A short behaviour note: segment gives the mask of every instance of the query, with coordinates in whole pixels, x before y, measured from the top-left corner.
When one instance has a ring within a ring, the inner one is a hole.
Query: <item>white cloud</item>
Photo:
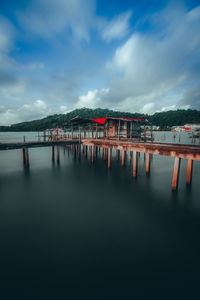
[[[74,105],[74,108],[83,108],[81,107],[95,108],[100,107],[102,104],[102,100],[105,95],[108,94],[109,90],[108,88],[101,88],[103,89],[98,89],[87,91],[89,92],[85,95],[79,96],[78,102]]]
[[[132,14],[129,10],[129,12],[124,13],[117,16],[111,21],[107,23],[103,31],[102,32],[102,38],[106,41],[108,42],[114,39],[119,39],[123,37],[128,34],[129,30],[129,22]]]
[[[3,106],[0,107],[0,125],[9,125],[25,121],[29,121],[43,118],[50,115],[58,113],[58,114],[62,113],[66,113],[68,107],[64,106],[56,107],[49,104],[42,100],[39,99],[34,102],[30,101],[17,108],[6,108]]]
[[[44,63],[38,62],[33,62],[28,64],[23,66],[24,69],[27,69],[31,71],[39,70],[44,68]]]
[[[175,105],[173,105],[166,107],[161,107],[163,108],[159,111],[157,112],[163,112],[173,110],[181,109],[185,109],[186,110],[190,108],[190,105],[179,106]]]
[[[147,112],[147,114],[151,114],[154,110],[155,106],[155,103],[151,102],[152,103],[148,103],[143,106],[142,111],[142,112],[146,114]]]
[[[0,17],[0,51],[3,52],[8,52],[11,48],[13,45],[13,37],[15,33],[15,31],[13,27],[7,19],[1,16]]]
[[[162,13],[167,15],[165,19],[165,25],[161,31],[154,31],[150,34],[134,33],[122,46],[117,48],[113,57],[106,65],[106,69],[110,76],[110,91],[105,100],[108,101],[110,107],[117,109],[125,109],[130,111],[151,112],[162,109],[162,107],[169,107],[174,104],[178,107],[182,106],[179,102],[190,89],[190,85],[198,82],[200,73],[199,53],[200,45],[200,37],[199,33],[200,23],[200,9],[196,8],[189,12],[181,11],[176,12],[174,7],[173,15],[169,18],[169,11]],[[184,101],[184,105],[190,105],[189,97],[187,97],[188,102]],[[172,31],[171,24],[176,24]],[[178,14],[178,27],[176,23],[177,18]],[[160,21],[156,22],[158,27]],[[154,103],[154,106],[149,104]]]
[[[33,0],[28,3],[26,10],[17,12],[19,20],[24,30],[28,30],[42,37],[51,38],[58,33],[63,32],[69,30],[72,32],[73,36],[81,40],[89,40],[89,31],[93,21],[94,1],[90,0],[55,0]]]
[[[65,114],[69,112],[69,110],[67,106],[63,105],[61,105],[59,109],[59,110],[61,114]]]

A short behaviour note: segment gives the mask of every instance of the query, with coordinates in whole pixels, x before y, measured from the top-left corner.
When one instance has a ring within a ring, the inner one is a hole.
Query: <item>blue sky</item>
[[[27,0],[9,1],[0,0],[0,125],[7,125],[23,121],[38,119],[56,113],[65,113],[74,109],[83,107],[94,108],[98,107],[131,112],[153,113],[159,111],[182,108],[200,109],[200,6],[199,1],[171,1],[143,0],[139,1],[129,0]]]

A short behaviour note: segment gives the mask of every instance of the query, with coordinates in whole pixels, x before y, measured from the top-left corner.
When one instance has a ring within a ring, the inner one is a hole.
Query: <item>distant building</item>
[[[176,132],[185,132],[197,134],[200,133],[200,124],[186,124],[183,126],[173,126],[171,130],[171,131]]]

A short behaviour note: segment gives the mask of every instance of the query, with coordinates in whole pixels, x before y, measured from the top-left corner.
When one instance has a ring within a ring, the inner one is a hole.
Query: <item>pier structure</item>
[[[38,135],[38,141],[34,141],[30,142],[24,141],[20,143],[0,143],[0,150],[22,149],[22,159],[25,167],[29,167],[29,154],[28,149],[38,147],[51,147],[51,160],[55,161],[55,149],[57,164],[60,160],[60,146],[71,146],[73,155],[77,155],[79,160],[82,151],[85,157],[89,156],[92,164],[95,162],[95,155],[102,149],[102,159],[107,162],[108,169],[112,168],[112,150],[116,150],[116,160],[121,159],[121,164],[123,168],[124,166],[128,151],[133,169],[132,174],[134,178],[137,177],[138,165],[138,158],[142,152],[146,166],[146,175],[150,176],[151,159],[152,155],[157,155],[174,157],[174,167],[172,179],[172,191],[177,190],[179,178],[181,159],[187,159],[187,165],[186,183],[190,186],[192,179],[193,161],[200,161],[200,146],[183,144],[157,143],[153,142],[153,137],[151,129],[151,125],[146,119],[118,118],[114,118],[110,117],[97,119],[85,119],[77,116],[64,125],[64,133],[60,130],[55,130],[45,131],[43,135]]]

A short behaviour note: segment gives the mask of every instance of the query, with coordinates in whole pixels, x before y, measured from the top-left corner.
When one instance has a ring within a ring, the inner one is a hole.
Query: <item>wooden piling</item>
[[[93,164],[94,160],[94,146],[91,146],[91,161]]]
[[[119,160],[119,150],[116,150],[117,160]]]
[[[108,168],[110,168],[111,162],[111,150],[112,149],[108,148]]]
[[[146,159],[147,157],[146,162],[146,174],[148,175],[150,171],[150,154],[148,153],[146,153]]]
[[[124,166],[125,156],[125,152],[126,151],[122,150],[122,168]]]
[[[22,148],[22,155],[23,163],[24,165],[26,161],[25,158],[25,148]]]
[[[26,148],[25,153],[25,159],[26,167],[29,167],[29,157],[28,148]]]
[[[54,161],[54,154],[55,150],[54,152],[54,146],[52,146],[52,154],[51,152],[52,161]]]
[[[191,184],[192,176],[193,162],[193,160],[189,159],[188,158],[187,167],[187,174],[186,181],[189,186]]]
[[[60,155],[59,146],[57,146],[57,160],[58,164],[60,160]]]
[[[175,190],[177,189],[179,176],[180,165],[181,159],[179,157],[175,157],[174,166],[173,178],[172,183],[172,190],[176,191]]]
[[[72,144],[72,153],[74,157],[75,155],[75,144]]]
[[[104,146],[103,151],[103,159],[106,160],[106,148]]]
[[[137,151],[133,151],[133,177],[136,177],[137,173]]]
[[[77,156],[79,160],[80,158],[80,144],[78,144],[77,147]]]

